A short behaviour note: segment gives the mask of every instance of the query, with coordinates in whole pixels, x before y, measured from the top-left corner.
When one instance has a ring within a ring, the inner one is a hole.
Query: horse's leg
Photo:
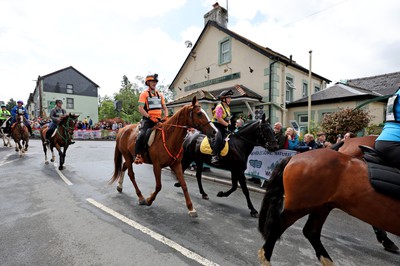
[[[59,155],[60,159],[59,159],[60,161],[59,170],[63,170],[64,168],[63,166],[65,162],[66,152],[68,148],[68,144],[66,144],[66,145],[63,149],[59,146],[58,145],[59,149]]]
[[[118,180],[118,183],[117,188],[116,188],[119,193],[122,193],[123,189],[123,182],[126,169],[127,171],[126,162],[124,162],[122,168],[121,172],[122,172]]]
[[[132,155],[130,154],[129,153],[129,158],[126,158],[126,160],[124,164],[126,165],[128,171],[128,175],[135,189],[139,202],[140,205],[148,205],[148,203],[146,201],[146,200],[142,194],[142,193],[136,182],[135,175],[133,169],[133,163],[134,159]],[[123,175],[122,176],[123,178]]]
[[[25,143],[25,149],[23,150],[28,151],[29,143],[29,138],[28,138]]]
[[[309,241],[313,247],[316,253],[318,259],[322,265],[334,265],[331,258],[322,244],[321,239],[320,240],[322,228],[332,208],[325,206],[311,212],[305,225],[303,229],[303,234]]]
[[[205,192],[202,185],[202,177],[203,165],[203,161],[199,160],[197,160],[195,161],[197,169],[196,170],[196,177],[200,194],[201,194],[203,199],[207,199],[208,200],[209,198],[207,194]]]
[[[377,238],[378,242],[382,244],[385,249],[386,250],[390,252],[398,252],[399,248],[397,246],[393,241],[388,238],[386,231],[383,230],[374,226],[372,226]]]
[[[252,203],[250,198],[250,194],[246,183],[246,179],[244,174],[244,170],[243,172],[238,171],[237,174],[239,183],[241,187],[246,199],[247,205],[251,212],[250,213],[251,216],[257,218],[258,216],[258,212],[254,207]]]
[[[184,179],[182,168],[181,164],[176,163],[170,166],[170,167],[175,174],[178,180],[181,185],[182,190],[184,194],[187,208],[188,208],[188,212],[191,217],[196,217],[198,216],[196,211],[193,205],[189,195],[186,183]],[[156,177],[156,181],[157,183],[157,179]],[[161,185],[160,183],[160,187],[161,189]]]
[[[145,202],[148,206],[152,205],[152,204],[162,187],[161,180],[161,166],[158,164],[153,162],[153,171],[155,178],[156,183],[155,187],[155,191],[151,193],[149,197],[145,200]],[[180,170],[182,174],[182,169],[180,166]],[[179,183],[182,185],[182,184],[178,178]],[[171,168],[173,171],[172,165]]]
[[[44,150],[45,158],[45,164],[49,164],[49,162],[47,156],[47,146],[42,139],[43,152]]]
[[[263,265],[271,265],[270,263],[273,250],[276,242],[286,230],[288,228],[299,219],[307,213],[301,212],[294,213],[284,210],[280,215],[280,220],[276,217],[269,217],[270,222],[266,223],[266,227],[262,233],[265,239],[265,242],[262,248],[259,250],[258,255]],[[326,264],[329,265],[334,265],[332,264]],[[267,235],[264,234],[267,232]]]
[[[238,170],[236,169],[232,169],[231,172],[231,181],[232,185],[231,189],[225,192],[222,191],[218,192],[217,196],[220,197],[228,197],[232,192],[236,191],[236,190],[238,186],[238,176],[237,174]]]

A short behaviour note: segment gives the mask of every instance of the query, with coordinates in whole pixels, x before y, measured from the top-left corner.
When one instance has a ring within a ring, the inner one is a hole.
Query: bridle
[[[57,126],[57,132],[58,134],[65,143],[68,143],[68,140],[72,138],[74,130],[74,126],[76,122],[76,118],[72,118],[69,116],[68,115],[66,122],[61,125]],[[64,129],[64,136],[60,133],[59,126],[62,126]],[[72,119],[72,126],[70,126],[70,122]]]
[[[169,165],[172,165],[180,156],[183,150],[183,146],[181,144],[181,147],[179,151],[175,156],[171,153],[166,144],[166,140],[164,128],[160,127],[157,127],[156,129],[161,131],[162,135],[162,139],[164,147],[169,156],[174,159],[172,163]],[[205,126],[211,122],[210,120],[207,122],[201,125],[194,123],[194,120],[193,115],[194,117],[193,109],[197,107],[198,107],[201,109],[199,105],[195,105],[190,111],[189,116],[195,128],[199,128],[200,130]],[[186,125],[169,124],[165,126],[180,128],[187,129],[191,128],[190,126]],[[202,112],[201,110],[199,113]]]

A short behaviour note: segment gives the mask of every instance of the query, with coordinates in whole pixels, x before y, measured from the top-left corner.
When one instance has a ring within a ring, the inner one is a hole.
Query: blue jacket
[[[400,142],[400,122],[386,122],[383,129],[381,134],[380,134],[376,140],[377,141],[382,141],[380,140],[387,141],[391,141]],[[400,116],[400,88],[395,94],[399,95],[398,96],[393,106],[395,117],[399,118]]]
[[[288,148],[290,150],[295,150],[299,143],[299,137],[296,133],[296,135],[294,135],[294,139],[288,140],[289,143]]]
[[[26,119],[29,120],[28,112],[27,111],[25,107],[23,106],[20,107],[17,105],[13,107],[11,111],[11,114],[14,119],[16,119],[16,116],[21,113],[23,113]]]

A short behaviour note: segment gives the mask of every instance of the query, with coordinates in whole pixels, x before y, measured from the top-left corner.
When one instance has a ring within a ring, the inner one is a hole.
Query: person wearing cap
[[[61,117],[65,115],[66,113],[65,109],[62,108],[62,104],[63,104],[62,100],[58,99],[55,102],[55,106],[51,111],[49,116],[50,116],[51,121],[48,127],[48,129],[46,133],[46,139],[44,143],[47,145],[50,141],[50,139],[55,130],[56,129]],[[73,144],[76,142],[71,141],[70,145],[71,144]]]
[[[4,124],[11,116],[11,112],[6,109],[6,105],[4,104],[1,105],[0,118],[0,126],[2,127],[6,127],[6,125]]]
[[[225,144],[224,139],[227,134],[230,121],[232,117],[230,110],[230,106],[231,98],[233,94],[233,90],[224,90],[219,94],[218,98],[220,102],[213,111],[213,117],[212,121],[218,130],[216,134],[215,139],[212,146],[213,154],[211,161],[212,164],[217,165],[219,164],[219,155]]]
[[[141,122],[140,129],[139,133],[136,140],[135,149],[135,157],[134,164],[143,164],[143,159],[141,153],[143,149],[144,143],[144,139],[147,129],[151,128],[160,122],[168,117],[168,110],[166,106],[164,97],[161,93],[156,90],[156,86],[158,82],[158,74],[152,74],[145,77],[145,84],[149,87],[140,94],[138,102],[138,109],[140,113],[143,117]]]
[[[324,132],[319,132],[318,131],[317,136],[316,144],[318,148],[323,148],[325,147],[326,139],[326,133]]]
[[[11,125],[13,125],[16,121],[16,119],[18,115],[24,115],[25,119],[25,124],[27,127],[31,136],[32,136],[32,129],[29,120],[28,112],[27,111],[23,104],[24,104],[22,100],[18,100],[17,103],[17,105],[12,108],[11,113]]]

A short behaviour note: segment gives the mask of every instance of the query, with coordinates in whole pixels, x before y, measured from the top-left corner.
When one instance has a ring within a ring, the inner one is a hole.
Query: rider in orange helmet
[[[158,82],[158,74],[155,74],[146,76],[145,84],[149,87],[141,93],[139,97],[138,104],[138,109],[143,117],[141,122],[140,131],[137,137],[135,148],[135,158],[134,163],[139,164],[143,163],[143,159],[141,156],[141,152],[143,148],[144,144],[144,139],[147,129],[152,128],[155,124],[159,122],[168,116],[168,110],[166,106],[164,97],[161,93],[156,90],[156,86]],[[161,116],[164,115],[164,118]]]

